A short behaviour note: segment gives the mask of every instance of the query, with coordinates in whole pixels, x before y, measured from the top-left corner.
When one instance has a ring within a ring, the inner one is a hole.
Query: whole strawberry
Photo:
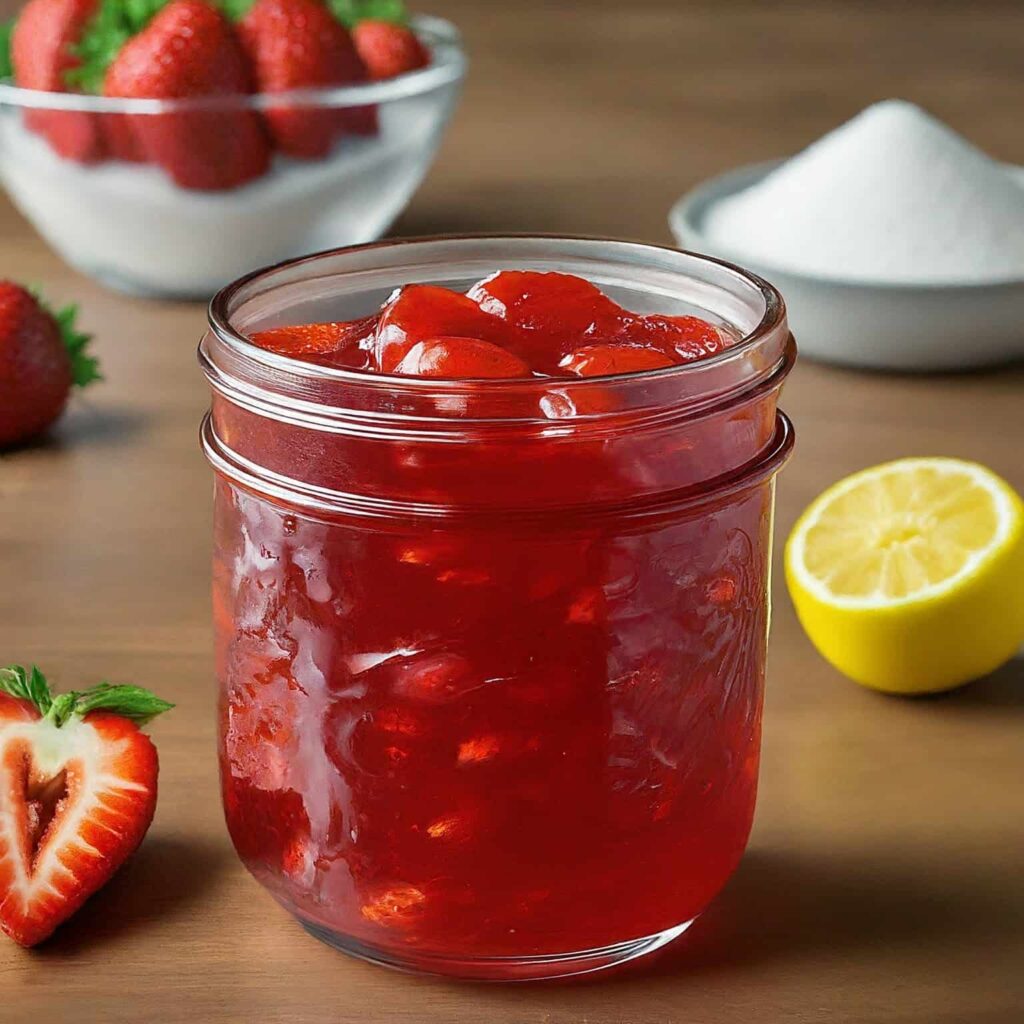
[[[354,84],[366,79],[366,72],[347,29],[335,18],[321,0],[256,0],[238,23],[238,32],[253,69],[258,90],[264,93],[276,93],[296,89]],[[266,117],[270,132],[278,149],[296,158],[317,158],[327,155],[338,137],[348,130],[365,132],[372,129],[372,112],[352,109],[338,108],[283,107],[267,110]]]
[[[42,942],[113,875],[142,841],[152,820],[157,796],[158,759],[154,745],[139,727],[172,706],[139,687],[100,684],[90,690],[54,696],[39,669],[11,666],[0,671],[0,929],[24,947]]]
[[[16,284],[0,280],[0,449],[28,440],[44,431],[62,416],[72,385],[83,386],[99,378],[97,361],[85,352],[91,337],[76,331],[74,324],[76,309],[72,305],[52,314],[31,292]]]
[[[372,79],[377,80],[392,78],[426,66],[430,63],[429,53],[410,28],[393,22],[380,20],[362,20],[354,27],[353,36],[356,48]]]
[[[217,9],[201,0],[171,0],[146,22],[145,26],[118,48],[103,77],[103,94],[113,97],[175,100],[208,97],[226,97],[249,93],[253,85],[245,56],[230,23]],[[153,115],[128,115],[141,155],[161,167],[182,187],[203,190],[230,189],[262,175],[269,166],[269,146],[261,120],[255,112],[227,103],[222,107]],[[98,53],[105,52],[99,42],[88,39],[83,41]],[[130,4],[133,0],[103,0],[104,4]]]
[[[96,11],[98,0],[29,0],[14,24],[10,42],[10,59],[16,84],[25,88],[55,92],[67,91],[69,77],[79,65],[76,47],[87,24]],[[83,112],[30,109],[25,111],[25,123],[28,128],[46,137],[54,150],[67,159],[85,163],[97,162],[104,157],[104,148],[100,120],[96,115]]]

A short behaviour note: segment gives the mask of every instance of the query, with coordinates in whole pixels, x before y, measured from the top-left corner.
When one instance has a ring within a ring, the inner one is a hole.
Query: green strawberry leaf
[[[229,20],[234,21],[239,21],[247,14],[254,4],[255,0],[217,0],[217,5]]]
[[[106,70],[117,56],[124,44],[144,29],[153,16],[165,6],[167,0],[101,0],[99,7],[87,24],[79,41],[71,48],[79,63],[65,72],[65,81],[70,86],[89,93],[101,94]]]
[[[409,20],[403,0],[325,0],[326,5],[337,20],[350,29],[361,21],[368,20],[386,21],[404,25]],[[256,0],[213,0],[216,4],[231,21],[241,20],[253,6]]]
[[[0,669],[0,690],[18,699],[32,702],[45,717],[59,728],[73,715],[83,716],[94,710],[104,710],[121,716],[141,725],[174,706],[142,688],[131,685],[115,685],[103,682],[86,691],[72,691],[53,697],[46,678],[34,664],[29,671],[21,666],[13,665]]]
[[[21,666],[13,665],[0,669],[0,690],[16,698],[31,701],[44,715],[48,712],[53,702],[47,680],[34,664],[29,671]]]
[[[0,669],[0,691],[18,699],[31,700],[30,692],[28,688],[28,675],[25,669],[20,666],[13,665]]]
[[[28,675],[28,685],[29,697],[44,714],[48,711],[53,702],[52,696],[47,679],[34,664]]]
[[[159,698],[149,691],[133,685],[115,685],[107,683],[101,683],[87,691],[75,693],[74,714],[83,715],[95,710],[104,710],[129,719],[139,724],[145,724],[158,715],[175,706]]]
[[[350,29],[355,27],[359,22],[366,20],[384,21],[404,25],[408,22],[408,15],[403,0],[326,0],[327,5],[337,20]]]
[[[36,285],[32,285],[29,289],[43,310],[55,320],[59,328],[62,341],[70,357],[73,384],[82,388],[95,381],[104,379],[99,371],[99,360],[86,352],[92,340],[92,336],[77,329],[75,321],[78,313],[77,305],[71,304],[55,311],[47,302]]]
[[[11,37],[13,32],[15,21],[13,19],[0,24],[0,79],[13,78],[13,66],[11,56]]]
[[[84,387],[96,380],[102,379],[97,358],[88,354],[86,350],[92,340],[92,336],[77,329],[75,323],[78,307],[72,304],[57,311],[54,315],[60,329],[62,339],[71,359],[73,384],[79,387]]]

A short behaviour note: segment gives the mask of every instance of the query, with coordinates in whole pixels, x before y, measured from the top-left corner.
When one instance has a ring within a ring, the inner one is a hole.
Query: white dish
[[[786,301],[791,325],[802,354],[820,360],[854,367],[891,370],[942,371],[977,367],[1024,359],[1024,280],[948,285],[911,285],[851,280],[799,273],[775,267],[707,237],[702,228],[706,212],[719,200],[756,184],[779,164],[772,162],[743,167],[705,182],[679,200],[670,212],[669,224],[681,247],[715,256],[751,269],[778,287]],[[1024,176],[1024,169],[1008,167],[1008,173]]]

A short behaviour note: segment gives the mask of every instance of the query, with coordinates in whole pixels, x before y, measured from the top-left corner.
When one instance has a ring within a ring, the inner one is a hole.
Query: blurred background
[[[877,2],[761,2],[662,0],[580,0],[576,2],[441,0],[409,8],[451,19],[463,33],[472,65],[466,91],[429,181],[397,228],[403,233],[509,230],[570,231],[667,241],[665,213],[683,191],[705,178],[738,165],[790,155],[877,100],[896,96],[916,102],[999,159],[1024,164],[1024,135],[1021,131],[1023,6],[1015,0]],[[0,0],[0,16],[7,18],[21,6],[14,0]]]

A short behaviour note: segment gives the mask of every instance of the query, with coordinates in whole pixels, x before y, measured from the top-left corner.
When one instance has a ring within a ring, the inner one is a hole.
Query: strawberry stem
[[[74,715],[83,716],[94,710],[103,710],[129,719],[141,726],[175,705],[162,700],[149,691],[133,685],[116,685],[103,682],[85,691],[72,691],[53,697],[45,676],[34,665],[29,671],[20,665],[0,669],[0,692],[5,692],[14,697],[31,702],[47,720],[59,728]]]
[[[167,0],[101,0],[96,12],[88,22],[77,44],[72,47],[72,52],[79,62],[64,73],[65,82],[73,88],[80,88],[85,92],[99,94],[103,92],[103,82],[107,69],[117,56],[124,44],[144,29],[153,16],[165,6]]]
[[[98,359],[86,351],[92,340],[92,336],[78,329],[75,323],[79,308],[74,304],[70,304],[55,311],[47,302],[36,285],[32,285],[29,289],[42,309],[57,323],[62,341],[70,357],[73,386],[84,387],[96,380],[102,380]]]
[[[54,315],[60,329],[62,340],[71,358],[72,379],[75,386],[84,387],[96,380],[102,380],[98,359],[85,351],[92,340],[92,336],[77,329],[75,322],[79,308],[73,304],[61,308]]]
[[[44,717],[59,728],[68,720],[74,710],[77,694],[73,691],[57,697]]]

